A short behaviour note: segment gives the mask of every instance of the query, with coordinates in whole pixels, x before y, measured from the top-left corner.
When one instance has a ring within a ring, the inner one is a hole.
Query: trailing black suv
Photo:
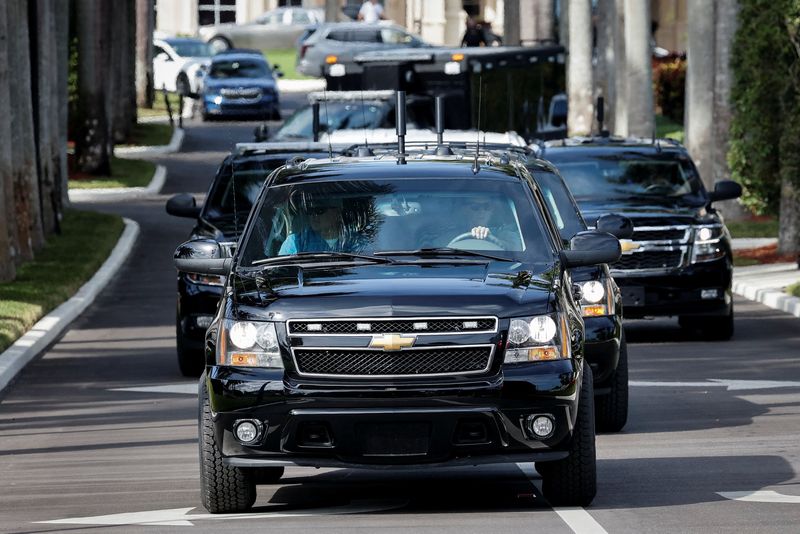
[[[259,144],[240,144],[235,152],[223,160],[212,181],[202,207],[197,206],[196,200],[192,195],[185,193],[175,195],[167,201],[166,210],[170,215],[197,219],[189,238],[208,238],[219,242],[225,254],[229,255],[237,240],[240,232],[268,173],[285,164],[288,159],[300,156],[307,158],[328,156],[328,146],[314,143],[263,143]],[[204,368],[204,345],[205,333],[216,311],[225,283],[224,275],[177,272],[176,324],[176,342],[179,371],[185,376],[199,376]],[[231,179],[236,169],[236,183]]]
[[[194,240],[177,248],[174,260],[179,271],[208,275],[228,275],[222,300],[206,336],[206,369],[200,384],[200,448],[202,499],[209,512],[243,511],[254,505],[257,483],[278,480],[285,466],[426,466],[533,461],[543,478],[543,492],[552,504],[587,505],[596,493],[592,371],[584,361],[584,326],[567,269],[616,261],[621,251],[616,237],[599,231],[579,232],[565,249],[538,188],[523,164],[482,157],[443,156],[373,157],[307,161],[272,172],[254,206],[233,257],[226,258],[216,240]]]
[[[713,191],[707,192],[688,153],[681,144],[669,139],[646,140],[603,137],[591,137],[548,142],[542,156],[557,166],[575,196],[586,219],[591,220],[602,213],[615,212],[629,217],[635,226],[632,241],[623,242],[623,255],[619,261],[610,266],[615,280],[621,288],[626,317],[677,316],[683,328],[698,329],[707,339],[728,339],[733,335],[732,262],[730,237],[721,215],[713,206],[714,202],[736,198],[741,195],[741,187],[733,181],[719,181]]]

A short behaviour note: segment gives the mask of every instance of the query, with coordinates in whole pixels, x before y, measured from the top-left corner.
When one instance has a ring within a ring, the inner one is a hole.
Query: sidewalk
[[[800,319],[800,298],[794,297],[785,293],[785,287],[800,280],[800,270],[797,263],[777,263],[734,268],[733,283],[733,291],[746,298],[763,304],[771,308],[789,313]]]

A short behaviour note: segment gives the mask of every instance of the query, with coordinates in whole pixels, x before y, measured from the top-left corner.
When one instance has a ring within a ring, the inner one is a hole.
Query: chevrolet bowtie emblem
[[[369,346],[372,348],[381,348],[385,351],[396,351],[413,346],[417,336],[405,336],[397,334],[381,334],[383,335],[373,336]]]
[[[628,240],[620,240],[621,250],[623,253],[632,251],[637,249],[641,246],[639,243]]]

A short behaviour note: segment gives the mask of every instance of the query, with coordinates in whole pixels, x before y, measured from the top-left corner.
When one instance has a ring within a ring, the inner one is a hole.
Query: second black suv
[[[632,241],[623,242],[623,255],[619,261],[610,266],[615,280],[621,289],[626,318],[652,316],[678,316],[682,327],[697,329],[708,339],[728,339],[733,335],[732,258],[729,233],[720,214],[713,206],[714,202],[736,198],[741,195],[741,187],[733,181],[719,181],[712,192],[706,190],[686,149],[679,143],[670,139],[629,139],[611,137],[569,138],[546,144],[542,156],[556,165],[575,196],[586,219],[592,220],[602,213],[615,212],[629,217],[635,226]]]
[[[256,483],[279,479],[285,466],[426,466],[532,461],[543,478],[543,494],[554,505],[587,505],[596,493],[596,473],[592,373],[584,358],[584,325],[567,269],[611,262],[620,256],[619,240],[610,234],[594,231],[579,232],[565,249],[539,189],[523,164],[483,157],[400,155],[311,161],[283,167],[270,175],[254,206],[233,258],[225,258],[216,241],[200,240],[185,243],[174,253],[178,270],[205,275],[228,274],[223,298],[206,336],[206,369],[200,385],[200,466],[203,503],[214,513],[248,510],[256,499]]]

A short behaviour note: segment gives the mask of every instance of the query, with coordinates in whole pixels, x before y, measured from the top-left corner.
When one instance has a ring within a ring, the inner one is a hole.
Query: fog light
[[[529,435],[540,439],[548,437],[554,432],[554,421],[550,416],[544,415],[532,415],[527,417],[526,424]]]
[[[714,299],[718,298],[719,293],[717,289],[702,289],[701,292],[701,299]]]
[[[244,420],[240,421],[237,421],[234,426],[234,433],[238,441],[244,444],[249,444],[257,441],[261,433],[261,425],[258,421],[250,420]]]

